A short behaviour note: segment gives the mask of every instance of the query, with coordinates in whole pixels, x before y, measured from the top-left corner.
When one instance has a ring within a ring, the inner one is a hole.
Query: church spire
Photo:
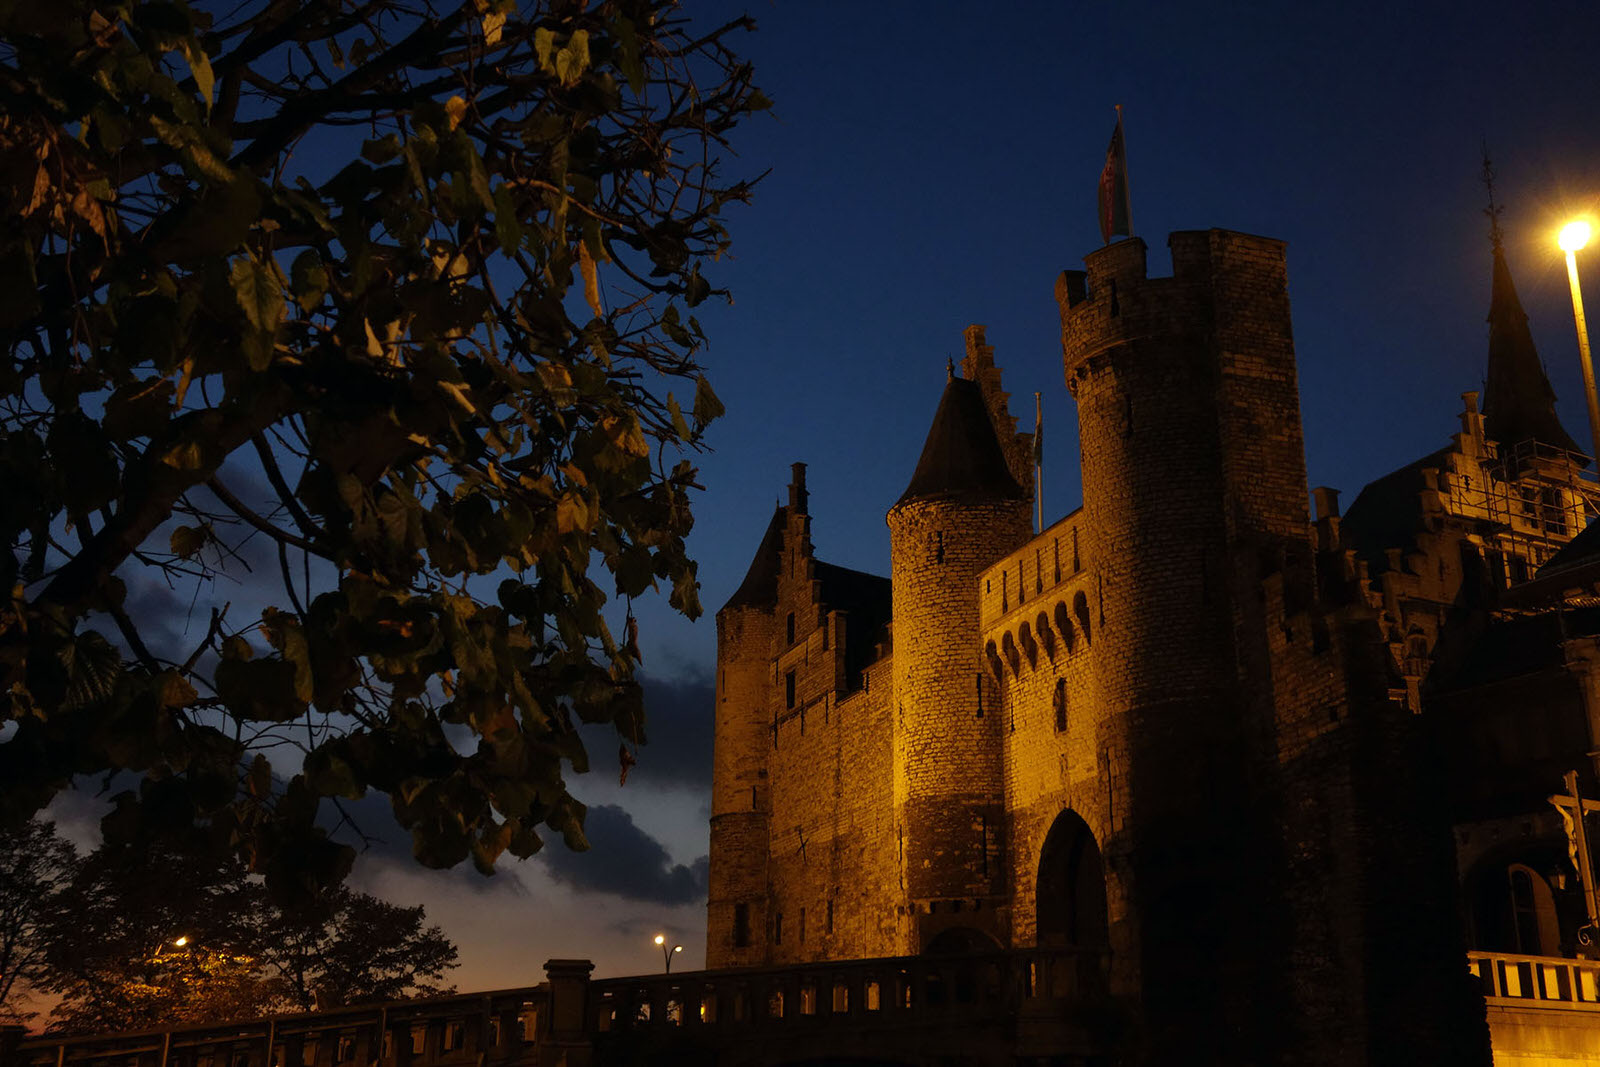
[[[1505,256],[1499,220],[1500,208],[1493,197],[1493,168],[1485,152],[1484,181],[1488,191],[1492,269],[1487,376],[1483,404],[1485,434],[1507,450],[1530,439],[1573,452],[1582,452],[1561,424],[1555,410],[1555,396],[1531,336],[1527,316],[1520,303]]]

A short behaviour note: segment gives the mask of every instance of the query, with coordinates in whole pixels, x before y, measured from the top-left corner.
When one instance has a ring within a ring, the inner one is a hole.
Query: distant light
[[[665,941],[664,935],[659,934],[654,937],[654,943],[658,946],[664,945]]]
[[[189,939],[185,936],[181,936],[173,941],[173,945],[180,948],[185,947],[188,943]]]
[[[1574,252],[1585,247],[1591,237],[1591,224],[1585,220],[1576,220],[1565,225],[1560,231],[1558,237],[1558,245],[1564,252]]]

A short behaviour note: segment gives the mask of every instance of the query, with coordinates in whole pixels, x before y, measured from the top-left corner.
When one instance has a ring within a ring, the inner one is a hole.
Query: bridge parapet
[[[881,1053],[905,1064],[964,1055],[974,1063],[998,1053],[1007,1064],[1015,1057],[1103,1054],[1110,1019],[1109,958],[1105,952],[1071,949],[1032,949],[968,955],[898,957],[610,979],[591,983],[590,1007],[597,1062],[637,1060],[645,1049],[681,1059],[693,1050],[722,1064],[768,1063],[843,1055],[867,1057]]]
[[[570,973],[577,962],[586,981],[590,965],[585,961],[550,961],[545,967],[551,980],[538,986],[346,1008],[225,1023],[180,1026],[159,1030],[73,1037],[44,1037],[22,1040],[2,1067],[201,1067],[421,1067],[540,1067],[579,1044],[586,1058],[588,1044],[581,1031],[564,1033],[562,1019],[574,990]],[[577,1067],[588,1062],[569,1054],[567,1062]],[[584,981],[574,988],[581,1005]]]
[[[971,955],[903,957],[592,980],[588,961],[553,960],[546,963],[547,981],[538,986],[143,1032],[26,1039],[17,1046],[12,1030],[0,1036],[0,1067],[395,1067],[587,1067],[591,1064],[716,1061],[727,1067],[836,1056],[891,1058],[900,1063],[936,1062],[956,1054],[973,1063],[1011,1063],[1014,1056],[1096,1055],[1105,1051],[1110,1004],[1106,953],[1067,949],[1033,949]]]

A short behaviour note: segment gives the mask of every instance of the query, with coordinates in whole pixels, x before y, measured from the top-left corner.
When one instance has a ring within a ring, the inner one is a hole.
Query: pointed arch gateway
[[[1057,816],[1050,829],[1041,850],[1036,893],[1036,943],[1042,947],[1107,948],[1109,944],[1106,886],[1101,852],[1087,824],[1076,812],[1069,809]]]

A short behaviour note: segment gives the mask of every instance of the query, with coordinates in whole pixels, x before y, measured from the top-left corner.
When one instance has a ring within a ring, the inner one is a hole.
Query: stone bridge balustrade
[[[715,1055],[718,1064],[768,1063],[843,1055],[878,1056],[910,1064],[961,1053],[1007,1063],[1026,1046],[1042,1053],[1088,1055],[1104,1051],[1099,1035],[1108,1015],[1108,957],[1101,951],[1074,949],[1035,949],[953,956],[915,956],[611,979],[591,983],[590,1005],[597,1063],[632,1061],[646,1049],[671,1055]]]
[[[584,1067],[588,1062],[588,1041],[582,1030],[582,1004],[590,963],[554,959],[546,964],[548,982],[534,987],[369,1005],[227,1023],[181,1026],[163,1030],[63,1038],[51,1037],[25,1039],[9,1050],[0,1041],[1,1067],[345,1067],[545,1067],[566,1052],[569,1067]]]

